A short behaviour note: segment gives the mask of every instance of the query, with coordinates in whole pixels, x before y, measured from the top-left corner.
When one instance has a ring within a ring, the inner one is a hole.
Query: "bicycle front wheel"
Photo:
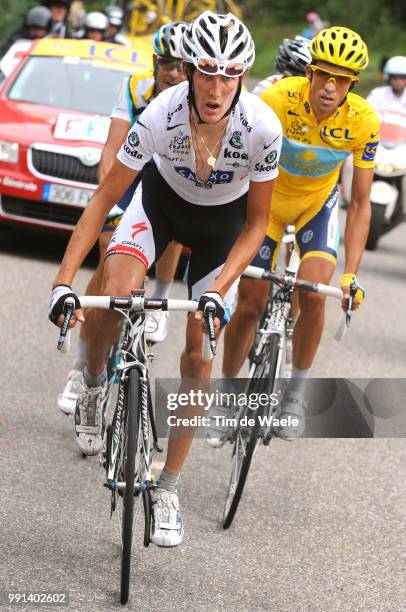
[[[232,523],[240,501],[255,451],[263,434],[263,426],[261,422],[261,417],[269,415],[270,411],[265,409],[256,414],[254,427],[250,430],[237,424],[232,455],[232,465],[228,491],[223,514],[223,528],[228,529]],[[279,335],[271,334],[269,340],[264,348],[262,358],[256,367],[247,391],[247,396],[254,393],[266,393],[270,395],[272,391],[278,367],[279,345]]]
[[[121,572],[121,581],[120,598],[121,604],[127,603],[129,594],[130,575],[134,509],[134,503],[135,463],[137,448],[139,425],[139,409],[140,385],[139,372],[134,369],[130,369],[126,383],[127,387],[125,397],[125,404],[126,420],[124,436],[125,451],[123,465],[123,472],[125,483],[125,489],[123,495],[122,541]]]

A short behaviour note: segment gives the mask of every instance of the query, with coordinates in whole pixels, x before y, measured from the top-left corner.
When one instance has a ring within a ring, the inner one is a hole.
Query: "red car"
[[[145,72],[152,68],[152,48],[144,41],[141,49],[85,40],[41,39],[28,46],[18,46],[10,74],[0,83],[0,223],[26,224],[67,231],[73,229],[98,183],[98,164],[109,127],[109,116],[117,98],[122,79],[131,72]]]

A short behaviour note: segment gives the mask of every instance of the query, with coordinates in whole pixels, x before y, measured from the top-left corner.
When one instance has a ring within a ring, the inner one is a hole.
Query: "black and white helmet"
[[[311,41],[301,36],[296,36],[295,39],[291,39],[285,38],[279,48],[278,54],[276,58],[275,66],[279,73],[283,74],[287,73],[292,76],[305,76],[305,66],[311,63],[312,59],[309,49],[310,42]]]
[[[198,61],[202,59],[214,59],[220,62],[232,62],[244,65],[244,72],[250,69],[255,59],[255,45],[250,33],[244,24],[233,14],[220,15],[206,10],[190,24],[183,34],[181,45],[181,50],[184,61],[197,65]]]

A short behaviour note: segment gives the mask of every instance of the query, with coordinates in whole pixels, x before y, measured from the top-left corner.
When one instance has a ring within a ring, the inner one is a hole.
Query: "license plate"
[[[47,201],[69,205],[74,205],[82,207],[85,207],[93,194],[93,191],[76,188],[63,185],[51,184],[45,184],[43,189],[42,198]]]

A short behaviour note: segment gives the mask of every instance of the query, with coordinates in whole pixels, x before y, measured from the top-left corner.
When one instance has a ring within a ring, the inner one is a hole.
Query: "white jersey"
[[[263,80],[256,84],[252,90],[251,89],[251,93],[259,97],[263,91],[264,91],[273,84],[277,82],[283,78],[283,74],[275,74],[267,77]]]
[[[404,113],[406,112],[406,87],[401,96],[396,96],[390,86],[384,86],[375,88],[371,91],[366,100],[373,106],[374,110],[379,113],[383,111],[400,111]]]
[[[130,76],[124,78],[122,82],[118,98],[114,106],[110,117],[124,120],[133,125],[135,118],[135,114],[138,109],[145,108],[151,100],[153,95],[155,80],[152,75],[142,75],[138,78],[134,88],[134,92],[133,96],[135,99],[132,98],[129,85]]]
[[[278,165],[282,140],[282,129],[278,117],[262,100],[246,92],[242,92],[233,113],[231,113],[220,151],[213,170],[205,183],[198,179],[196,171],[196,163],[189,120],[188,83],[184,82],[163,92],[149,104],[138,122],[133,125],[117,157],[125,165],[139,172],[148,160],[153,156],[159,172],[172,189],[184,200],[193,204],[210,206],[226,204],[239,198],[248,191],[250,181],[262,182],[276,178],[278,174]]]

